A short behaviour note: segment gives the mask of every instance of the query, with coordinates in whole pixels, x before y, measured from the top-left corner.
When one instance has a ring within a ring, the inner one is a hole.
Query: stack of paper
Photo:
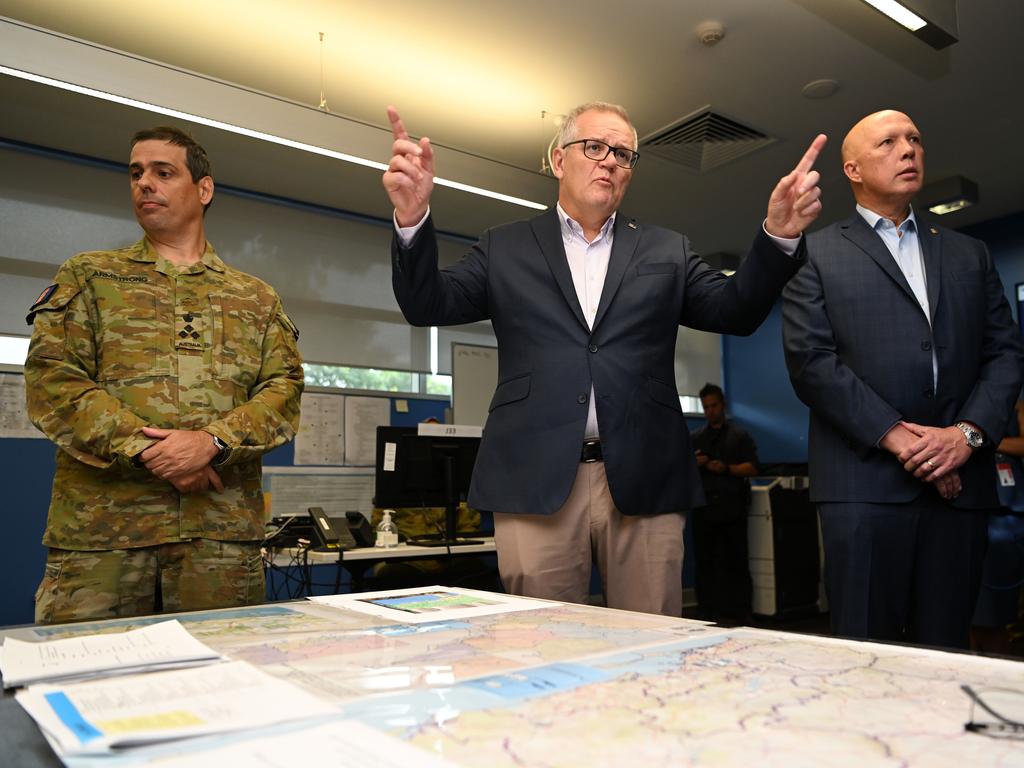
[[[115,748],[131,747],[204,735],[264,727],[291,721],[339,715],[334,706],[291,684],[274,678],[244,662],[230,662],[194,669],[186,669],[76,683],[64,686],[37,685],[17,693],[16,699],[40,727],[59,756],[110,754]]]
[[[44,642],[29,642],[8,638],[4,642],[0,665],[4,689],[42,682],[65,682],[115,674],[127,674],[208,664],[222,660],[222,656],[192,637],[176,619],[117,634],[92,635]]]

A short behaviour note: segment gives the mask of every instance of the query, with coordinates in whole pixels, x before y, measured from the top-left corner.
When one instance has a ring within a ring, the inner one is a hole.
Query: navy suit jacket
[[[908,502],[929,488],[906,472],[893,456],[875,445],[898,420],[943,427],[964,419],[982,427],[992,446],[1000,440],[1021,387],[1022,344],[990,255],[982,242],[917,219],[931,316],[930,323],[881,237],[858,214],[809,236],[807,263],[784,290],[783,329],[787,366],[796,394],[810,409],[809,459],[811,499],[822,502]],[[977,451],[960,470],[963,492],[953,505],[965,508],[997,507],[994,463],[991,448]],[[932,350],[938,361],[937,389],[933,385]]]
[[[458,264],[438,270],[436,237],[429,219],[408,248],[401,247],[396,234],[392,249],[394,292],[405,317],[412,325],[450,325],[490,319],[498,342],[499,374],[475,467],[469,501],[474,507],[495,512],[551,514],[565,502],[577,473],[593,383],[606,472],[615,506],[626,515],[680,512],[703,504],[702,490],[676,388],[674,362],[679,324],[711,332],[749,334],[763,321],[786,281],[800,266],[804,248],[792,257],[783,254],[762,231],[741,268],[730,279],[698,258],[683,235],[617,215],[607,276],[592,331],[588,328],[573,284],[555,209],[533,219],[489,229]]]

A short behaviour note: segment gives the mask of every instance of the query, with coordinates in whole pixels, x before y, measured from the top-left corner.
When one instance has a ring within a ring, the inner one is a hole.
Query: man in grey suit
[[[948,647],[967,647],[970,620],[979,585],[986,538],[987,509],[998,506],[992,449],[999,442],[1021,384],[1022,346],[991,257],[982,242],[920,221],[910,203],[922,186],[924,153],[919,130],[906,114],[889,110],[869,115],[855,125],[842,144],[843,168],[858,204],[852,217],[808,236],[808,261],[784,291],[784,346],[789,373],[796,393],[811,409],[809,452],[811,497],[820,509],[833,632],[844,636],[905,641]]]
[[[638,158],[636,132],[621,106],[593,102],[573,110],[564,121],[552,161],[559,184],[558,206],[538,217],[489,230],[457,265],[437,270],[437,245],[429,210],[435,161],[428,138],[411,141],[395,109],[388,109],[394,135],[393,156],[382,181],[395,208],[396,233],[392,250],[394,291],[404,314],[413,325],[447,325],[491,319],[498,342],[500,374],[475,467],[469,501],[473,506],[494,512],[499,572],[510,593],[581,603],[588,597],[592,562],[596,560],[608,606],[680,616],[683,512],[703,503],[701,487],[675,384],[674,355],[679,324],[708,331],[749,334],[761,323],[783,286],[803,261],[802,231],[820,212],[818,175],[811,167],[826,139],[817,137],[795,170],[781,180],[770,198],[767,217],[742,268],[730,279],[698,259],[684,236],[617,214]]]

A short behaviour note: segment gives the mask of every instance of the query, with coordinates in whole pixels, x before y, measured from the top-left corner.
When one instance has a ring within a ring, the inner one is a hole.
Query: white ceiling
[[[383,128],[387,103],[398,105],[411,132],[429,135],[436,143],[536,172],[554,128],[552,117],[592,98],[623,103],[643,137],[704,106],[778,138],[774,145],[702,175],[649,155],[642,157],[624,207],[630,214],[687,232],[702,251],[744,253],[775,181],[791,168],[815,133],[826,132],[832,141],[821,159],[826,222],[847,215],[853,204],[839,164],[839,144],[850,125],[866,113],[891,106],[909,112],[923,132],[930,180],[960,173],[980,184],[981,204],[945,218],[955,228],[1024,209],[1024,143],[1017,138],[1024,127],[1024,1],[974,0],[960,3],[959,42],[943,52],[933,50],[859,0],[595,0],[585,2],[446,0],[391,0],[387,3],[328,0],[185,0],[148,6],[133,0],[0,0],[0,15],[316,107],[321,89],[319,32],[325,32],[323,86],[330,111]],[[338,163],[240,138],[211,135],[208,129],[197,132],[211,151],[218,181],[379,216],[388,215],[377,172],[334,168]],[[123,161],[126,139],[135,129],[161,120],[78,96],[46,94],[47,89],[0,76],[0,136]],[[440,226],[471,236],[488,224],[529,215],[527,210],[459,193],[444,193],[434,201]],[[822,78],[838,79],[841,89],[828,100],[810,100],[800,94],[805,83]],[[725,38],[711,49],[698,42],[693,28],[709,18],[725,24]]]

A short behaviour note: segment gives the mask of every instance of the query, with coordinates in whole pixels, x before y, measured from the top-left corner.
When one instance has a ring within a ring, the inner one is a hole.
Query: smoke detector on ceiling
[[[835,94],[839,89],[840,85],[839,81],[832,79],[819,79],[807,83],[802,89],[802,95],[807,98],[812,99],[825,99]]]
[[[698,40],[704,45],[710,47],[715,45],[722,40],[725,35],[725,29],[724,25],[716,21],[706,21],[697,25],[695,32]]]

